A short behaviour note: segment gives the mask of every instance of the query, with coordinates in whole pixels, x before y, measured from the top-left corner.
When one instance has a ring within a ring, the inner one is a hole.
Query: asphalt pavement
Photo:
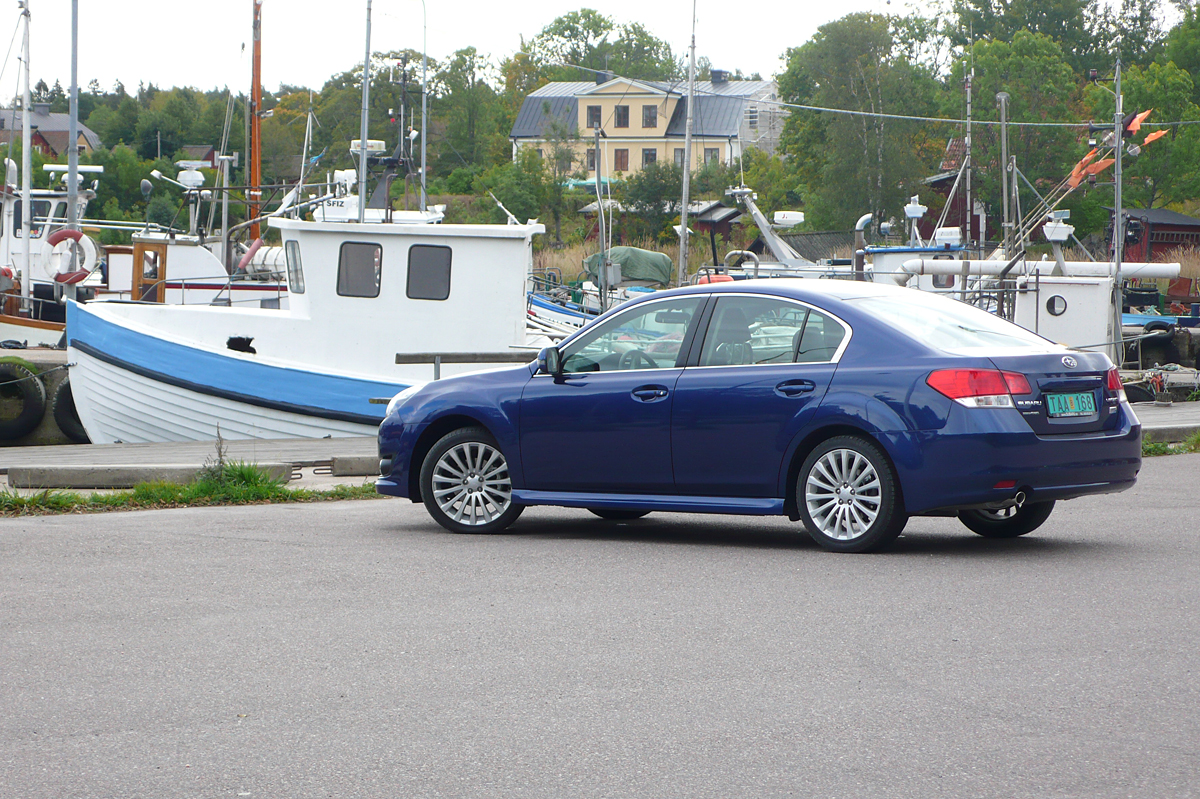
[[[1185,797],[1200,794],[1200,496],[1200,455],[1147,459],[1139,485],[1124,494],[1061,503],[1045,527],[1022,540],[985,541],[950,519],[915,519],[888,553],[856,556],[824,553],[786,519],[655,514],[635,523],[608,523],[575,510],[531,509],[503,536],[455,536],[433,525],[422,507],[398,500],[180,510],[1,520],[0,547],[0,797]]]

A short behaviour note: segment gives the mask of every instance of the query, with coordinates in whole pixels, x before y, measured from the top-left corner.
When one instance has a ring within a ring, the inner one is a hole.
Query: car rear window
[[[1002,347],[1013,348],[1044,349],[1051,344],[1045,339],[1008,321],[980,309],[958,301],[912,290],[907,290],[893,294],[860,298],[851,300],[857,307],[922,342],[942,350],[952,350]]]

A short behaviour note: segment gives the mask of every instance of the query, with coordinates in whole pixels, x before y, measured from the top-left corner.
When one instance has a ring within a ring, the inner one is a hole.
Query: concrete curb
[[[202,469],[202,465],[154,464],[137,465],[39,466],[15,466],[8,469],[9,487],[31,489],[55,489],[64,488],[87,489],[118,489],[131,488],[140,483],[151,482],[164,482],[182,484],[194,482]],[[265,470],[275,479],[288,480],[292,473],[292,465],[288,463],[260,463],[256,466]]]
[[[1143,426],[1143,441],[1158,443],[1179,443],[1200,432],[1200,425],[1181,425],[1177,426],[1163,426],[1148,428]]]
[[[331,475],[337,477],[360,476],[367,477],[380,475],[378,457],[362,456],[341,457],[335,456],[331,458]]]

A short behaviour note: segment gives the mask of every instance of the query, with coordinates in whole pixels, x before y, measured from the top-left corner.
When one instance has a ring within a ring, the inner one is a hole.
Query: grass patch
[[[1166,455],[1195,453],[1200,452],[1200,432],[1196,432],[1182,442],[1174,443],[1148,441],[1144,439],[1142,443],[1142,457],[1149,457]]]
[[[86,495],[75,492],[48,489],[31,495],[22,495],[11,489],[0,490],[0,516],[17,516],[205,506],[311,502],[379,498],[372,483],[357,485],[342,485],[323,490],[289,488],[284,480],[275,478],[266,470],[254,464],[239,462],[228,462],[223,459],[205,467],[197,481],[186,485],[158,482],[140,484],[129,490],[106,494],[92,493]]]

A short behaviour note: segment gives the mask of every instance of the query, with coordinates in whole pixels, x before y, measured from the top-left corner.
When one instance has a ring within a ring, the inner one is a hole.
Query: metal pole
[[[1010,199],[1008,181],[1008,168],[1007,105],[1010,95],[1006,92],[1000,92],[996,96],[1000,106],[1001,147],[1002,151],[1002,174],[1003,224],[1003,243],[1004,257],[1009,258],[1011,246]]]
[[[248,144],[249,177],[247,193],[251,199],[247,208],[247,216],[251,219],[258,217],[261,212],[259,203],[262,197],[261,184],[261,123],[262,105],[261,82],[261,14],[262,0],[253,0],[253,22],[252,79],[250,105],[250,136]],[[259,224],[250,225],[250,238],[257,239],[260,235]]]
[[[78,50],[78,0],[72,0],[71,16],[71,79],[69,105],[68,158],[68,228],[78,229],[78,214],[77,210],[78,190],[78,82],[77,74]],[[75,252],[73,248],[73,261]]]
[[[25,72],[22,104],[23,108],[22,159],[21,177],[22,181],[22,224],[24,239],[24,247],[22,273],[23,312],[29,314],[32,310],[32,275],[31,271],[32,243],[31,205],[32,135],[30,114],[31,98],[29,61],[30,57],[29,29],[31,16],[29,6],[29,0],[23,0],[23,14],[25,25],[23,36],[24,68]]]
[[[966,222],[965,241],[969,249],[974,233],[972,195],[972,98],[974,71],[973,64],[966,79],[966,125],[965,148],[965,190]]]
[[[425,0],[421,0],[423,15],[423,47],[422,70],[422,128],[420,133],[421,139],[421,187],[420,210],[425,213],[427,206],[426,178],[427,172],[426,159],[427,151],[426,147],[428,126],[427,117],[427,20]]]
[[[228,249],[229,213],[229,186],[230,182],[229,175],[231,156],[224,155],[219,157],[221,168],[222,191],[221,210],[221,260],[227,271],[231,273],[231,266]]]
[[[1121,272],[1124,236],[1122,197],[1123,112],[1123,98],[1121,92],[1121,62],[1118,54],[1115,71],[1115,92],[1116,108],[1114,118],[1115,131],[1114,200],[1114,223],[1113,227],[1114,243],[1114,334],[1109,341],[1120,342],[1123,336],[1123,322],[1122,315],[1123,305]],[[1120,367],[1123,359],[1123,343],[1115,343],[1113,363]]]
[[[606,274],[607,270],[607,251],[605,235],[605,225],[603,201],[603,196],[601,190],[601,176],[600,139],[601,129],[598,124],[594,129],[595,133],[595,185],[596,189],[599,227],[600,256],[598,266],[598,284],[600,292],[600,310],[602,314],[607,308]]]
[[[682,168],[681,224],[680,237],[680,256],[678,268],[677,285],[683,286],[687,276],[689,243],[688,210],[690,199],[690,180],[694,100],[695,56],[695,0],[693,4],[693,29],[690,49],[688,79],[688,92],[686,114],[684,158]]]
[[[362,224],[365,220],[365,211],[367,199],[367,143],[369,131],[368,125],[369,119],[368,113],[369,97],[370,73],[371,0],[367,0],[366,19],[366,40],[363,70],[363,78],[361,106],[358,196],[358,222]]]

